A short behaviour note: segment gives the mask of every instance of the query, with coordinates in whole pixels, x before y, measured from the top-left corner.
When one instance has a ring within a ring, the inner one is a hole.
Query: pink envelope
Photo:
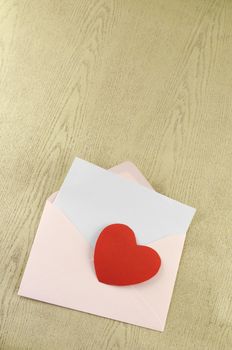
[[[53,194],[47,201],[41,219],[22,280],[18,294],[22,296],[97,315],[160,331],[164,329],[181,255],[186,235],[172,235],[154,242],[148,245],[156,250],[162,258],[162,263],[159,273],[152,279],[143,283],[131,286],[120,287],[107,285],[99,282],[96,277],[93,262],[93,249],[83,236],[53,203],[56,194]],[[145,186],[152,187],[133,164],[128,161],[110,170]]]

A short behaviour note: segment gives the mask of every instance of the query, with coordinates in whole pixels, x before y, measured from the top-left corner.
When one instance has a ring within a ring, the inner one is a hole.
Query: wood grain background
[[[136,0],[39,0],[0,0],[0,304],[0,349],[36,349],[151,350],[232,349],[232,122],[232,2],[228,0],[211,1],[207,0]],[[114,321],[18,297],[17,292],[46,198],[59,187],[75,155],[107,168],[125,160],[134,162],[158,191],[198,208],[197,214],[188,233],[165,332],[161,333]]]

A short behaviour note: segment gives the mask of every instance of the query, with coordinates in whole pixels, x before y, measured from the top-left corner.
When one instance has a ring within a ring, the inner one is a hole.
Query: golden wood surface
[[[0,233],[0,349],[39,349],[69,349],[176,350],[232,349],[232,342],[232,160],[232,1],[185,0],[124,0],[73,0],[51,1],[0,0]],[[75,155],[107,168],[128,159],[134,162],[158,191],[196,207],[198,212],[188,233],[165,331],[161,333],[114,321],[18,297],[17,292],[46,198],[59,187]]]

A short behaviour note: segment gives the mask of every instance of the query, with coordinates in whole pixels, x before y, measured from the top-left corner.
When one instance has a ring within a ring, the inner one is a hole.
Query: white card
[[[99,234],[104,227],[113,223],[122,223],[131,227],[135,233],[139,244],[148,244],[156,240],[172,235],[185,234],[195,213],[195,209],[138,184],[130,181],[84,160],[76,158],[73,163],[57,196],[54,203],[80,231],[87,240],[94,244]]]

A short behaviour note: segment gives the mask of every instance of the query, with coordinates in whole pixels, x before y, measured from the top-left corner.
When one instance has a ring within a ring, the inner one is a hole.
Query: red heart
[[[127,226],[123,224],[111,224],[103,229],[99,236],[95,246],[94,257],[94,262],[96,274],[99,281],[111,285],[116,285],[120,286],[140,283],[145,281],[157,274],[161,264],[161,260],[159,254],[151,248],[146,246],[137,245],[134,232]]]

